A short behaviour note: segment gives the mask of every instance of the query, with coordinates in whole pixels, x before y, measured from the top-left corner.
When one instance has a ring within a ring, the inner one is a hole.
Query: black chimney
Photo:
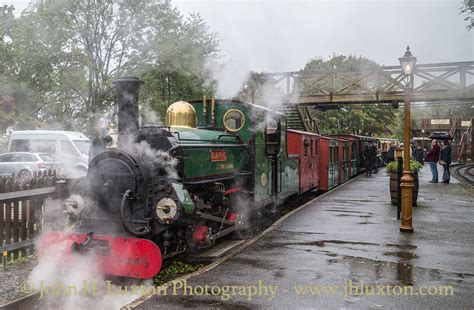
[[[139,124],[138,105],[138,100],[139,88],[144,82],[135,77],[125,77],[115,80],[113,83],[116,89],[118,97],[118,146],[125,146],[134,141],[138,135]]]

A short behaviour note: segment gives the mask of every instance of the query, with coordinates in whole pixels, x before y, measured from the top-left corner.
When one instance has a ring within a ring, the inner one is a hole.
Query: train
[[[327,191],[349,180],[364,169],[364,147],[369,143],[377,143],[377,138],[346,134],[326,136],[287,128],[287,120],[284,114],[265,107],[237,100],[206,99],[187,102],[178,100],[167,108],[165,126],[139,126],[139,88],[143,82],[136,77],[114,80],[118,104],[118,128],[116,137],[107,136],[102,147],[90,160],[87,175],[72,184],[63,199],[64,212],[68,221],[67,228],[46,232],[40,240],[40,253],[59,253],[67,261],[73,260],[79,255],[93,255],[99,271],[105,275],[144,279],[151,278],[160,272],[163,261],[181,253],[211,247],[218,239],[231,234],[239,238],[253,232],[263,219],[275,215],[288,201],[312,191]]]

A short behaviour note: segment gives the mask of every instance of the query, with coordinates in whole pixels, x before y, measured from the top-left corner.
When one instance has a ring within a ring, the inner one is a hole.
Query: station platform
[[[137,309],[173,308],[244,309],[358,309],[375,308],[398,309],[472,309],[474,302],[474,192],[454,180],[449,184],[430,184],[431,172],[426,164],[419,174],[420,184],[418,203],[413,212],[414,233],[400,233],[395,206],[390,206],[389,179],[384,170],[370,177],[361,175],[342,186],[314,200],[290,216],[274,229],[241,252],[211,269],[170,285],[165,292],[162,291],[135,304]]]

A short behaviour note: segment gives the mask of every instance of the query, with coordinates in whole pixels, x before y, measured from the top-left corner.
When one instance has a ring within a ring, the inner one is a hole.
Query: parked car
[[[53,155],[45,153],[16,152],[15,152],[0,154],[0,175],[5,176],[15,174],[25,177],[29,177],[33,175],[34,171],[40,171],[42,172],[51,169],[59,170],[60,166],[55,160]]]
[[[10,136],[8,147],[8,152],[37,152],[53,154],[56,160],[61,163],[67,177],[74,178],[84,176],[87,172],[90,141],[85,135],[79,132],[67,131],[45,130],[27,130],[23,131],[13,131]]]

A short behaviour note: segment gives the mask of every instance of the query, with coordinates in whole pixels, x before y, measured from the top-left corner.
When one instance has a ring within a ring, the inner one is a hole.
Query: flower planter
[[[397,204],[398,199],[397,195],[398,189],[398,183],[397,172],[391,172],[390,177],[390,188],[391,204],[396,206]],[[414,186],[413,191],[412,202],[413,206],[417,206],[417,199],[418,195],[419,187],[418,173],[417,172],[413,173],[412,174],[414,180]]]

